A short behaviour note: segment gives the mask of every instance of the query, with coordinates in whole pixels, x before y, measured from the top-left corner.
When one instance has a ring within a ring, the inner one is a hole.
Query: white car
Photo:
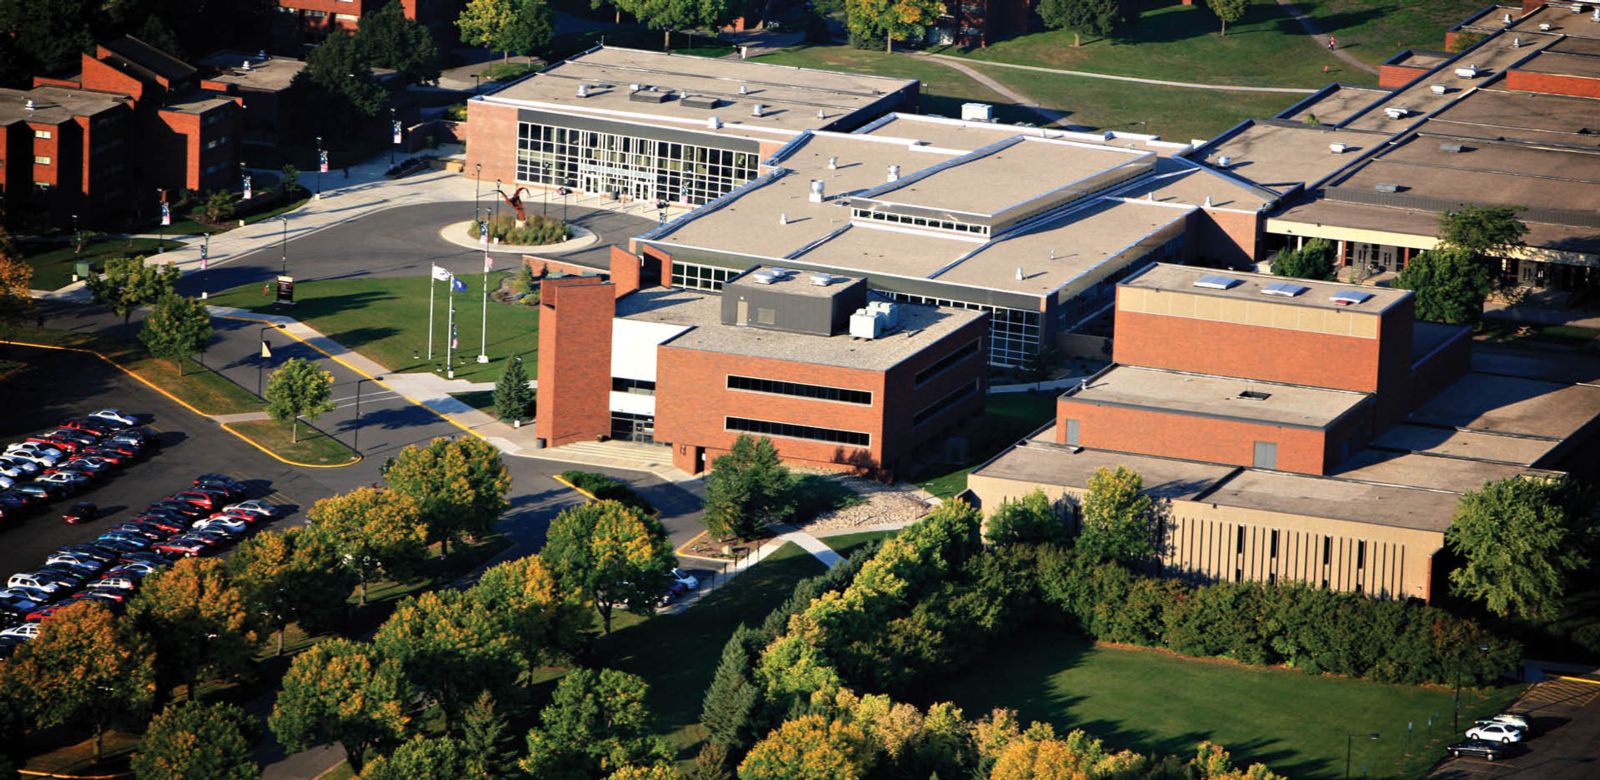
[[[6,476],[0,473],[0,489],[7,489],[16,484],[14,479],[10,476]]]
[[[231,534],[242,534],[249,528],[244,521],[224,515],[218,515],[194,522],[191,527],[195,531],[204,530],[210,528],[217,528]]]
[[[22,624],[0,632],[0,636],[12,636],[19,637],[23,639],[34,639],[39,633],[41,624],[37,622],[31,622]]]
[[[1465,733],[1469,739],[1479,739],[1493,742],[1506,743],[1521,742],[1525,736],[1523,730],[1508,723],[1493,722],[1476,726]]]
[[[7,588],[25,588],[39,591],[53,597],[70,589],[62,582],[47,578],[36,576],[32,573],[18,573],[11,576],[7,582]]]
[[[675,583],[688,590],[693,590],[698,588],[699,582],[697,578],[693,575],[680,568],[675,568],[671,570],[671,575]]]
[[[241,512],[260,516],[266,518],[273,518],[277,511],[277,507],[262,501],[253,499],[225,506],[222,511],[225,513],[230,512]]]
[[[1486,719],[1477,721],[1476,725],[1480,726],[1497,723],[1510,725],[1520,730],[1526,735],[1531,734],[1531,724],[1525,715],[1512,713],[1501,713]]]
[[[0,457],[0,464],[4,464],[8,469],[13,468],[18,470],[26,475],[37,475],[42,469],[41,465],[25,458],[10,456]]]
[[[23,445],[6,450],[6,456],[13,458],[21,458],[47,467],[52,466],[65,456],[61,451],[54,448]]]
[[[138,423],[133,417],[122,412],[120,410],[108,408],[109,409],[102,409],[91,413],[86,417],[97,419],[104,420],[120,427],[132,427]]]

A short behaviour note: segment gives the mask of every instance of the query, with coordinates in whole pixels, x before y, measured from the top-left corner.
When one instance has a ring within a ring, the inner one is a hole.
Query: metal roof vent
[[[1233,161],[1231,156],[1227,155],[1222,155],[1217,158],[1217,166],[1224,169],[1229,168]]]
[[[1271,397],[1271,394],[1263,391],[1247,390],[1239,393],[1237,398],[1243,400],[1264,401]]]
[[[1296,297],[1310,290],[1310,288],[1302,285],[1284,282],[1269,284],[1262,288],[1262,294],[1284,297]]]
[[[1227,290],[1242,284],[1242,280],[1236,278],[1219,275],[1204,275],[1194,282],[1193,286],[1199,288],[1222,290]]]
[[[1521,47],[1520,38],[1519,36],[1514,36],[1511,46],[1512,48],[1517,49]]]
[[[1213,208],[1213,201],[1211,196],[1207,195],[1203,202],[1203,208]]]
[[[1333,143],[1329,145],[1330,152],[1333,154],[1343,154],[1348,148],[1347,144],[1339,143]]]
[[[576,91],[576,96],[579,98],[587,98],[588,96],[589,84],[578,84]]]
[[[787,213],[780,213],[778,220],[779,225],[783,226],[788,224]]]
[[[1510,13],[1504,13],[1502,17],[1502,24],[1508,25],[1512,24],[1512,17]]]
[[[1359,305],[1373,298],[1373,294],[1365,292],[1352,290],[1342,290],[1330,297],[1330,300],[1336,304],[1343,306]]]
[[[900,177],[900,166],[897,164],[892,164],[888,166],[887,175],[887,182],[896,182]]]
[[[249,59],[245,59],[242,64],[242,69],[247,72],[251,70],[251,63]]]
[[[1022,281],[1026,278],[1023,267],[1019,266],[1015,268],[1015,279],[1018,281]]]
[[[752,107],[751,116],[760,118],[764,115],[765,106],[761,103],[755,103]]]
[[[1391,119],[1402,119],[1410,114],[1410,108],[1402,106],[1392,106],[1384,108],[1384,112],[1387,117]]]
[[[770,285],[782,280],[784,277],[774,273],[770,270],[760,270],[751,275],[751,281],[757,284]]]
[[[1474,64],[1470,64],[1465,66],[1456,68],[1453,73],[1458,77],[1470,79],[1475,78],[1479,75],[1479,68]]]
[[[815,179],[810,181],[809,195],[808,200],[812,203],[822,203],[825,199],[825,181]]]
[[[708,129],[717,130],[722,128],[722,123],[719,117],[715,116],[707,117],[706,125]]]
[[[829,286],[835,282],[835,278],[831,274],[823,273],[812,273],[809,278],[811,285],[824,287]]]
[[[1378,192],[1392,194],[1399,192],[1401,188],[1399,184],[1379,182],[1374,185],[1376,191]]]
[[[637,83],[633,83],[629,85],[629,90],[630,94],[637,92],[641,89],[641,85]]]
[[[34,111],[36,107],[33,99],[27,99],[24,104],[24,108],[29,111]]]
[[[838,160],[837,156],[829,156],[827,164],[827,168],[830,170],[838,170]]]
[[[1447,85],[1435,84],[1430,87],[1431,92],[1435,95],[1445,95],[1451,90]]]
[[[784,279],[794,275],[796,273],[794,270],[777,267],[771,267],[768,270],[779,278]]]
[[[825,110],[819,109],[817,112],[817,119],[821,120],[825,120],[827,117]]]
[[[1551,25],[1548,23],[1541,23],[1538,28],[1543,32],[1549,32],[1551,29]]]
[[[1448,142],[1446,143],[1441,143],[1439,147],[1440,151],[1446,153],[1460,153],[1466,150],[1462,143]]]
[[[748,95],[748,88],[746,84],[740,84],[738,88],[738,94],[743,95]]]

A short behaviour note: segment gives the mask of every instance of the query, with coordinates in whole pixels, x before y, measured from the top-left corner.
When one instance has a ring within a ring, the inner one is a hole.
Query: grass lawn
[[[1296,5],[1315,20],[1321,29],[1328,31],[1337,37],[1341,48],[1367,63],[1376,65],[1407,48],[1443,51],[1445,31],[1490,4],[1471,0],[1296,0]]]
[[[1039,117],[1026,109],[1013,105],[1005,98],[957,71],[937,63],[902,53],[888,54],[882,51],[857,49],[847,46],[802,45],[757,58],[761,62],[804,67],[853,71],[885,76],[915,78],[921,80],[920,113],[960,117],[962,103],[973,101],[995,104],[997,120],[1007,122],[1039,122]]]
[[[495,415],[494,392],[490,390],[451,394],[451,397],[467,405],[491,415]]]
[[[211,296],[211,304],[294,316],[335,341],[357,351],[392,371],[442,371],[448,334],[445,307],[447,292],[437,289],[434,340],[435,362],[427,362],[429,277],[416,277],[339,279],[309,281],[296,284],[296,306],[287,309],[264,302],[259,284],[246,285]],[[529,375],[537,375],[538,308],[488,303],[488,332],[496,335],[487,343],[488,364],[474,363],[479,345],[481,306],[480,276],[474,275],[466,280],[470,291],[457,296],[457,320],[460,345],[456,352],[456,376],[487,380],[498,379],[507,358],[522,354]]]
[[[922,468],[913,481],[934,495],[944,498],[956,495],[966,489],[967,475],[974,465],[987,460],[1052,419],[1055,414],[1057,394],[1047,392],[992,394],[986,397],[984,413],[965,424],[957,434],[967,439],[967,462],[956,464],[936,462]]]
[[[120,257],[155,254],[158,246],[173,249],[182,245],[175,241],[162,242],[155,239],[133,239],[109,238],[87,243],[81,253],[75,254],[71,243],[44,243],[22,242],[20,246],[24,261],[34,268],[31,288],[43,290],[56,290],[71,283],[77,261],[92,261],[96,268],[101,268],[107,259]]]
[[[895,531],[871,531],[825,537],[819,537],[821,541],[840,555],[848,558],[855,551],[871,541],[887,538],[894,535]]]
[[[1342,62],[1304,33],[1303,28],[1272,2],[1254,2],[1242,20],[1228,26],[1227,36],[1220,35],[1216,17],[1201,5],[1186,6],[1174,4],[1144,11],[1136,24],[1124,27],[1118,40],[1084,38],[1083,46],[1073,47],[1074,34],[1066,30],[1035,33],[968,50],[952,47],[942,51],[975,59],[1157,79],[1246,86],[1319,87],[1333,81],[1363,84],[1376,82],[1375,77]],[[1381,4],[1368,1],[1348,4],[1376,7]],[[1410,5],[1390,2],[1381,5]]]
[[[352,464],[357,458],[356,453],[342,442],[308,425],[300,425],[298,442],[292,442],[291,425],[269,420],[230,423],[229,427],[282,457],[298,463],[326,465]]]
[[[134,371],[155,385],[178,397],[206,414],[235,414],[262,410],[262,404],[257,397],[192,359],[185,362],[182,376],[172,361],[150,357],[138,341],[97,334],[57,330],[46,327],[43,331],[24,326],[7,333],[0,330],[0,336],[22,342],[75,347],[97,351],[123,367]]]
[[[1061,729],[1082,728],[1114,747],[1190,757],[1199,741],[1209,739],[1227,747],[1238,766],[1260,761],[1276,772],[1295,778],[1337,778],[1343,774],[1347,734],[1362,735],[1353,747],[1352,775],[1364,777],[1417,777],[1442,755],[1441,746],[1451,740],[1451,690],[1379,684],[1355,680],[1312,676],[1293,670],[1246,667],[1226,662],[1190,659],[1155,651],[1095,646],[1073,633],[1042,629],[997,645],[982,664],[929,691],[929,700],[951,700],[975,718],[998,706],[1015,707],[1024,720],[1048,720]],[[1521,687],[1508,686],[1483,692],[1462,691],[1462,722],[1496,711],[1513,700]],[[1363,737],[1371,731],[1382,735],[1376,743]]]

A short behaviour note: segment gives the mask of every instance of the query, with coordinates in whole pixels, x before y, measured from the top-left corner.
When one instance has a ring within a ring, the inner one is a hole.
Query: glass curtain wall
[[[519,182],[567,187],[585,192],[650,201],[659,200],[694,205],[704,204],[757,177],[758,154],[588,130],[523,122],[519,123],[517,170]]]

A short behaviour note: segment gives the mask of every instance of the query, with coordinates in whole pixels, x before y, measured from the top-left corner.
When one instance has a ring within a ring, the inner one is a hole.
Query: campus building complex
[[[1473,355],[1468,328],[1416,322],[1411,292],[1160,264],[1124,281],[1117,289],[1114,363],[1058,398],[1056,423],[975,470],[968,485],[986,510],[1040,488],[1053,498],[1080,499],[1095,470],[1122,465],[1141,473],[1148,492],[1161,501],[1159,549],[1163,569],[1172,574],[1222,580],[1290,580],[1390,597],[1430,599],[1438,586],[1434,564],[1460,494],[1495,479],[1552,477],[1592,462],[1600,409],[1600,386],[1565,375],[1560,362],[1517,361],[1496,354]]]

